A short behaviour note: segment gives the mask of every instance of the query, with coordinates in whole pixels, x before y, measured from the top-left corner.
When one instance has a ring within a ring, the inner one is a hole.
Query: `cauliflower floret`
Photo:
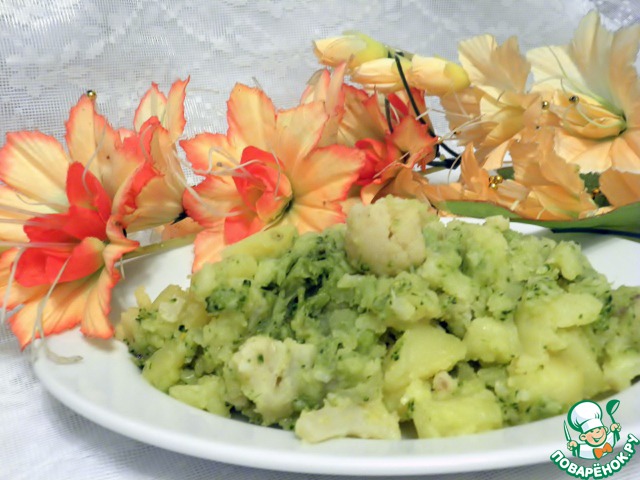
[[[371,205],[354,205],[348,214],[345,241],[345,247],[349,262],[357,268],[365,268],[378,275],[388,275],[393,276],[412,267],[422,264],[426,260],[427,251],[422,233],[423,227],[437,218],[428,211],[426,205],[416,200],[407,200],[389,196]]]
[[[349,437],[398,440],[400,436],[398,417],[395,413],[390,413],[385,407],[381,399],[377,399],[358,405],[348,398],[334,398],[320,409],[311,411],[303,411],[296,424],[295,432],[301,439],[313,443],[324,441],[332,438]]]
[[[255,336],[248,339],[233,356],[230,364],[237,376],[243,394],[255,404],[255,411],[261,415],[264,424],[274,424],[293,413],[293,403],[304,386],[303,371],[310,368],[315,358],[316,350],[313,345],[300,344],[288,338],[283,341],[276,340],[265,336]]]

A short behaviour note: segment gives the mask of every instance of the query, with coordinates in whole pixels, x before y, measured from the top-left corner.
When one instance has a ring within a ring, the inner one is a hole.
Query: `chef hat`
[[[602,409],[596,402],[586,400],[575,404],[568,413],[568,420],[573,429],[585,433],[595,428],[602,427],[604,426],[601,419],[602,417]]]

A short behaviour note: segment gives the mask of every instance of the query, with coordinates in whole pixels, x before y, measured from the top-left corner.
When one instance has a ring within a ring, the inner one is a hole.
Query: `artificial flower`
[[[125,237],[122,213],[135,196],[130,194],[138,163],[121,147],[119,135],[95,111],[93,101],[85,95],[71,111],[66,136],[69,153],[53,138],[37,132],[20,132],[7,135],[7,142],[0,151],[0,178],[3,182],[0,211],[4,223],[19,225],[22,230],[3,228],[0,235],[3,243],[11,248],[1,255],[0,296],[4,313],[20,306],[9,318],[11,327],[23,348],[37,336],[58,332],[80,324],[82,332],[89,336],[108,338],[113,332],[109,317],[111,290],[121,276],[114,266],[124,254],[136,248],[139,244]]]
[[[271,101],[261,90],[238,84],[234,88],[228,102],[228,130],[226,135],[205,133],[180,143],[195,172],[206,177],[204,181],[185,193],[184,202],[188,215],[206,228],[195,238],[195,271],[205,262],[217,259],[222,248],[254,233],[280,223],[293,224],[301,234],[308,231],[318,231],[345,220],[340,204],[357,178],[363,162],[363,154],[356,149],[340,145],[318,146],[329,117],[322,102],[312,102],[287,110],[277,111]]]
[[[342,144],[356,147],[365,153],[365,160],[356,183],[361,186],[361,198],[366,204],[374,201],[392,188],[399,196],[410,196],[416,189],[414,183],[422,181],[417,173],[415,178],[408,181],[411,176],[402,175],[397,183],[395,177],[404,169],[411,170],[418,164],[423,170],[434,157],[437,138],[430,133],[431,127],[422,91],[415,89],[388,94],[382,104],[377,93],[370,94],[361,89],[344,84],[345,65],[341,64],[331,74],[327,69],[314,76],[303,94],[301,102],[323,101],[329,119],[321,140],[323,144]],[[386,102],[387,114],[383,111]],[[414,105],[418,112],[413,112]]]
[[[529,143],[523,142],[514,143],[510,151],[513,160],[514,180],[528,189],[527,197],[518,204],[515,210],[519,215],[525,218],[540,220],[565,220],[579,218],[595,213],[597,207],[590,193],[586,191],[577,166],[567,162],[556,154],[553,147],[553,130],[549,128],[544,128],[534,142]]]
[[[389,51],[388,47],[368,36],[359,32],[347,32],[341,36],[317,40],[313,42],[314,52],[321,64],[334,67],[346,62],[349,69],[352,69],[366,62],[377,59],[387,57]]]
[[[550,111],[557,116],[561,128],[556,129],[555,148],[558,154],[569,162],[579,166],[581,172],[602,172],[611,167],[621,171],[640,172],[640,82],[634,65],[640,45],[640,25],[636,24],[611,33],[602,26],[598,13],[594,11],[583,18],[578,27],[571,42],[565,46],[550,46],[533,49],[528,53],[527,57],[532,66],[535,82],[533,90],[551,94]]]
[[[480,166],[480,162],[476,158],[473,144],[468,144],[461,156],[460,166],[461,170],[459,181],[455,182],[442,184],[426,184],[421,187],[429,202],[441,208],[446,201],[480,201],[502,206],[509,209],[514,209],[527,197],[528,191],[526,187],[514,181],[493,175]]]
[[[586,192],[584,183],[576,166],[568,163],[556,155],[553,149],[553,132],[549,127],[541,131],[534,141],[515,142],[510,150],[513,160],[513,179],[504,179],[500,174],[492,174],[480,166],[474,154],[473,143],[467,146],[461,160],[461,174],[459,182],[441,185],[424,185],[423,190],[430,201],[438,206],[448,201],[464,201],[485,202],[509,209],[522,218],[530,220],[566,220],[580,218],[595,214],[598,209],[590,194]]]
[[[476,156],[486,169],[499,168],[510,145],[517,139],[516,135],[526,127],[527,109],[539,109],[540,101],[537,94],[531,94],[526,91],[526,84],[530,69],[529,63],[520,53],[516,37],[511,37],[500,46],[492,35],[481,35],[459,43],[459,59],[471,82],[471,87],[446,95],[441,99],[451,129],[456,139],[464,145],[473,142],[477,148]]]
[[[361,199],[366,204],[371,203],[392,192],[397,196],[411,198],[414,194],[418,185],[426,181],[419,172],[414,171],[418,165],[423,171],[435,155],[435,147],[438,139],[429,132],[430,125],[419,120],[410,113],[410,106],[402,101],[401,96],[393,95],[389,99],[398,116],[393,129],[386,132],[382,140],[367,138],[357,142],[355,146],[365,152],[365,164],[360,173],[357,183],[362,186]],[[416,90],[411,93],[416,94]]]

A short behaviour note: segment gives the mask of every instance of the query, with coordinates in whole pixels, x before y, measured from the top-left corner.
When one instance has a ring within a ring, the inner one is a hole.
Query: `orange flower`
[[[371,94],[343,83],[345,65],[341,64],[331,74],[325,69],[313,77],[302,97],[302,103],[322,101],[330,118],[321,140],[325,144],[337,143],[355,147],[365,152],[365,162],[356,183],[362,187],[361,198],[366,204],[374,201],[391,188],[389,184],[394,183],[393,189],[401,196],[411,196],[410,192],[416,189],[410,182],[395,182],[395,177],[404,169],[412,170],[417,164],[423,168],[435,157],[435,145],[438,139],[429,133],[431,125],[426,110],[423,91],[411,89],[411,100],[405,91],[390,94],[385,97],[388,103],[389,119],[384,113],[379,94]],[[412,100],[422,114],[418,119],[413,109]],[[423,181],[417,173],[413,180],[419,183]],[[402,179],[407,179],[413,175],[403,175]],[[409,190],[402,190],[403,186],[407,186]]]
[[[0,239],[5,246],[12,247],[0,256],[0,295],[4,312],[23,306],[8,319],[23,348],[37,336],[58,332],[79,325],[86,335],[104,338],[111,336],[112,327],[108,319],[111,290],[120,277],[114,265],[126,253],[135,249],[139,244],[125,238],[122,214],[135,196],[130,193],[138,161],[122,149],[119,136],[94,110],[92,100],[84,95],[71,111],[67,127],[68,156],[54,138],[35,132],[8,133],[6,143],[0,151],[0,179],[5,183],[0,190]]]
[[[268,97],[261,90],[238,84],[232,91],[228,104],[228,131],[226,135],[205,133],[180,143],[196,173],[205,176],[205,180],[184,195],[184,204],[188,214],[206,229],[196,237],[194,270],[199,269],[204,262],[217,260],[223,247],[278,223],[288,223],[296,226],[299,232],[317,231],[345,220],[340,204],[357,178],[363,162],[363,155],[358,150],[340,145],[318,146],[329,118],[322,102],[313,102],[287,110],[277,111]]]
[[[561,128],[556,129],[555,146],[557,153],[571,163],[579,165],[581,172],[602,172],[611,167],[621,171],[640,172],[640,82],[635,64],[640,44],[640,25],[635,24],[612,33],[606,30],[601,24],[599,14],[594,11],[583,18],[569,45],[541,47],[530,51],[527,56],[532,65],[535,82],[533,89],[548,94],[550,101],[549,110],[556,115]]]

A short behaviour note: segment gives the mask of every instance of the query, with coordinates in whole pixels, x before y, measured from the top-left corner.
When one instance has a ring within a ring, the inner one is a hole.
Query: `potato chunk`
[[[414,405],[413,421],[420,438],[434,438],[470,434],[502,427],[502,414],[500,406],[494,394],[488,390],[485,389],[441,399],[422,397],[416,399]]]

